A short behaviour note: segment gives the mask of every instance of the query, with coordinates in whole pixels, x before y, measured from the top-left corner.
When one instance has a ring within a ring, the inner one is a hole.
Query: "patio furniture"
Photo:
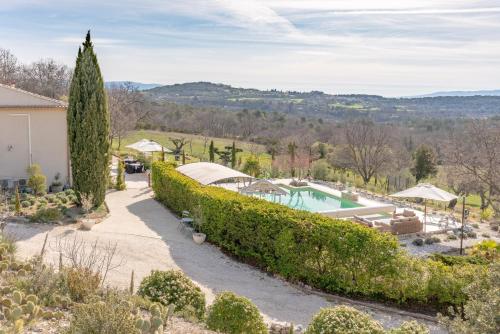
[[[412,188],[390,195],[390,196],[394,197],[411,198],[419,198],[424,200],[424,233],[426,229],[427,207],[427,199],[432,200],[443,201],[448,202],[458,198],[458,197],[454,195],[436,187],[430,184],[421,183],[416,186]]]
[[[190,229],[192,229],[192,227],[194,220],[189,212],[190,211],[183,210],[182,213],[180,220],[179,218],[179,223],[177,227],[179,230],[184,231],[189,228]]]

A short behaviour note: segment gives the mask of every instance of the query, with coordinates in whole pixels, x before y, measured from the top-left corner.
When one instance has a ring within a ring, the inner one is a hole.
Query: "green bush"
[[[431,237],[427,237],[429,238],[426,238],[424,242],[426,243],[424,244],[430,245],[434,243],[434,239]]]
[[[285,206],[246,196],[227,190],[210,186],[206,187],[179,173],[168,165],[157,161],[153,167],[153,186],[156,198],[178,214],[186,210],[193,212],[200,206],[204,222],[201,227],[202,232],[207,234],[209,240],[239,257],[257,264],[270,271],[277,272],[290,279],[299,280],[331,292],[357,293],[367,295],[380,293],[375,288],[374,279],[392,271],[396,262],[399,251],[397,240],[392,236],[344,220],[334,220],[323,215],[291,209]],[[323,261],[317,261],[319,256]]]
[[[462,256],[452,255],[447,255],[438,253],[434,253],[429,258],[435,261],[438,261],[450,266],[456,265],[473,264],[485,265],[489,263],[485,258],[479,256],[473,255],[466,255]]]
[[[166,306],[171,305],[175,305],[174,311],[184,313],[192,313],[197,319],[203,319],[205,312],[205,297],[200,288],[194,284],[191,280],[180,271],[169,270],[167,271],[152,271],[151,274],[143,279],[138,290],[139,295],[150,298],[153,302],[158,302]]]
[[[42,174],[41,168],[38,164],[34,164],[27,168],[27,172],[29,176],[28,183],[28,187],[32,189],[36,196],[37,195],[41,195],[45,194],[47,186],[46,185],[46,176]]]
[[[321,180],[327,180],[327,179],[329,175],[329,165],[326,161],[322,160],[317,160],[319,161],[314,162],[312,166],[312,175],[314,179]]]
[[[27,208],[31,206],[31,205],[30,201],[24,200],[26,201],[22,201],[21,204],[21,205],[23,208]]]
[[[331,308],[325,308],[320,310],[313,318],[305,333],[309,334],[384,334],[384,329],[380,324],[368,315],[351,307],[345,306],[338,306]]]
[[[278,204],[242,195],[222,188],[202,185],[178,172],[168,163],[155,162],[153,166],[152,179],[156,199],[178,214],[185,210],[200,213],[204,220],[200,227],[201,231],[207,235],[208,240],[241,259],[252,263],[270,272],[277,273],[293,281],[300,281],[327,292],[369,296],[373,298],[402,302],[415,301],[426,303],[435,303],[439,300],[446,300],[446,303],[457,304],[464,299],[464,292],[448,293],[457,299],[437,298],[438,285],[434,284],[432,294],[428,289],[432,272],[440,273],[431,262],[423,259],[413,259],[400,250],[396,237],[344,220],[336,220],[320,214],[297,210]],[[445,280],[439,280],[444,295],[449,292]],[[463,280],[460,276],[454,284],[461,285]],[[467,268],[464,277],[469,279]],[[460,272],[459,267],[452,269]]]
[[[68,196],[76,196],[75,191],[72,189],[66,189],[65,191],[64,189],[64,194]]]
[[[76,195],[68,195],[68,197],[67,197],[70,204],[73,204],[77,202],[77,198]]]
[[[416,321],[406,321],[402,323],[400,327],[392,329],[388,331],[388,334],[428,334],[430,333],[429,328],[425,325]]]
[[[31,221],[36,222],[40,222],[44,223],[55,222],[59,221],[63,218],[62,214],[59,209],[55,208],[41,208],[37,210],[37,211],[30,219]]]
[[[223,333],[232,334],[246,333],[251,334],[259,334],[268,333],[267,328],[259,311],[253,303],[245,297],[239,296],[231,292],[223,292],[218,294],[214,302],[209,308],[206,322],[209,329]]]
[[[424,240],[420,238],[418,238],[412,241],[412,243],[413,245],[418,246],[423,246],[424,244]]]
[[[467,233],[467,237],[470,238],[477,238],[477,233],[473,231],[471,231]]]
[[[51,194],[48,194],[44,196],[45,200],[49,203],[53,203],[57,201],[57,197],[55,195]]]

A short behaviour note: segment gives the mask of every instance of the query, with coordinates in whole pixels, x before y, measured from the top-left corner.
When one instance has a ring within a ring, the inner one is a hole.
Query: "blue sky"
[[[72,66],[78,46],[87,30],[91,30],[105,80],[127,80],[168,84],[195,81],[212,81],[243,87],[291,90],[320,90],[331,93],[366,93],[393,96],[412,95],[444,90],[500,89],[500,0],[261,0],[125,0],[119,1],[99,0],[0,0],[0,47],[8,48],[24,63],[48,56]]]

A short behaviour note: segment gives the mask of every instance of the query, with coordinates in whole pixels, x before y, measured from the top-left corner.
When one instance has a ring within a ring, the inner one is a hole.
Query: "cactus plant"
[[[21,292],[17,290],[13,292],[13,298],[14,302],[18,304],[22,304],[23,297],[22,292]]]

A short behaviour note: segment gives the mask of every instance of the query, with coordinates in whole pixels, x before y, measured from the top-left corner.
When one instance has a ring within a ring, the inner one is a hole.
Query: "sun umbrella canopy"
[[[285,195],[287,194],[283,189],[276,185],[266,180],[258,180],[247,187],[241,189],[242,194],[243,193],[263,193],[279,195]]]
[[[389,196],[395,197],[418,198],[447,202],[458,198],[457,196],[445,191],[430,184],[425,183],[421,183],[416,186],[394,194]]]
[[[158,143],[154,141],[145,139],[143,139],[137,142],[126,146],[128,148],[130,148],[144,153],[149,152],[164,152],[171,153],[172,151],[167,148],[164,147]]]

